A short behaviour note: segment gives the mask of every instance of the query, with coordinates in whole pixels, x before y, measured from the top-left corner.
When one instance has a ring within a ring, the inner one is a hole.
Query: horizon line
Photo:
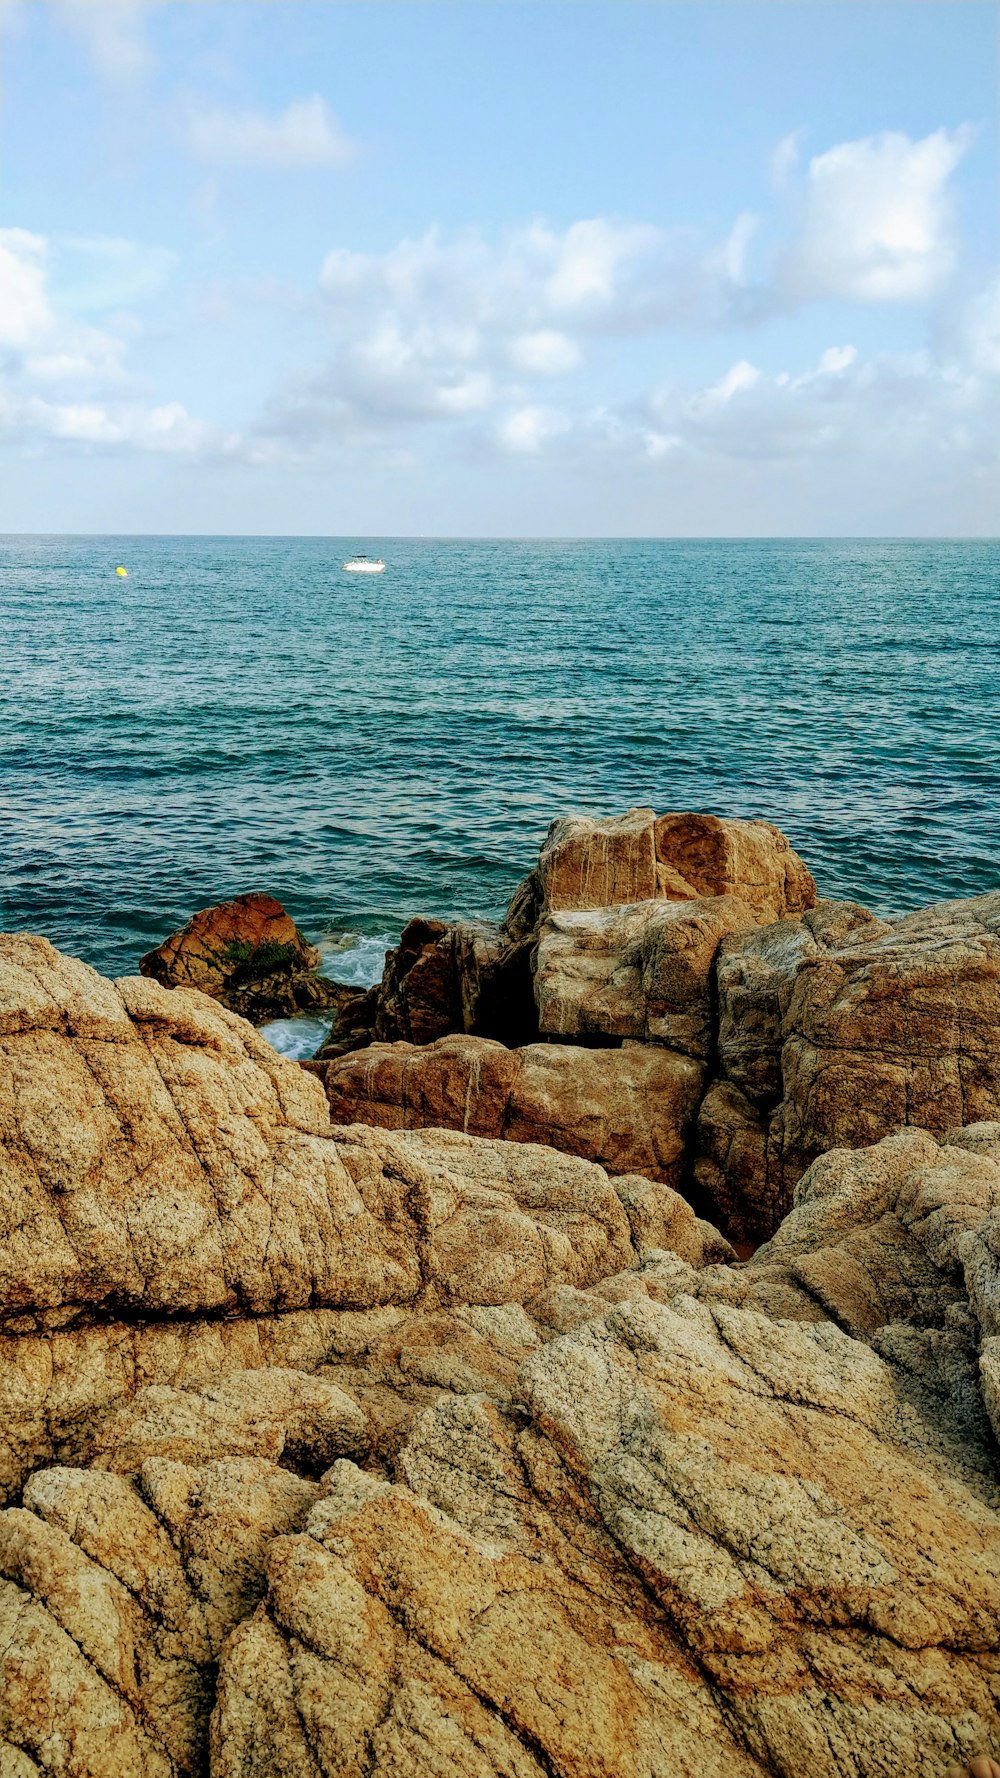
[[[603,543],[626,542],[648,543],[815,542],[1000,542],[1000,533],[900,533],[896,532],[768,533],[491,533],[333,533],[213,531],[28,531],[0,531],[0,540],[76,538],[127,538],[134,539],[300,541],[355,543],[360,540],[403,543],[416,542],[441,543],[487,542],[494,543]]]

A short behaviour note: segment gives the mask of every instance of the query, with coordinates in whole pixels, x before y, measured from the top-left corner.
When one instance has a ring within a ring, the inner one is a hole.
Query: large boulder
[[[459,985],[455,969],[451,927],[439,920],[415,918],[404,928],[399,944],[386,954],[382,979],[377,991],[374,1035],[382,1040],[426,1043],[461,1027],[461,1002]]]
[[[30,1472],[44,1464],[79,1464],[89,1460],[101,1442],[105,1423],[142,1392],[157,1388],[201,1394],[226,1377],[263,1369],[313,1373],[337,1347],[345,1312],[329,1309],[288,1311],[269,1316],[145,1318],[140,1304],[127,1320],[110,1319],[42,1330],[35,1315],[14,1318],[0,1336],[0,1502],[16,1497]],[[258,1454],[284,1450],[284,1438],[275,1438],[273,1450],[266,1441],[274,1436],[269,1426],[262,1431],[263,1443],[252,1447]],[[378,1309],[361,1313],[376,1316],[398,1312]]]
[[[823,956],[847,944],[857,948],[892,930],[890,925],[856,903],[821,900],[805,914],[723,937],[715,961],[718,1060],[722,1075],[760,1108],[771,1108],[782,1096],[781,1052],[783,1041],[783,1023],[799,971],[805,959]]]
[[[0,1185],[5,1269],[0,1280],[0,1479],[12,1504],[0,1514],[0,1770],[6,1778],[292,1778],[317,1773],[557,1778],[790,1778],[806,1761],[819,1778],[883,1778],[901,1765],[926,1778],[992,1744],[1000,1705],[1000,1534],[994,1429],[1000,1430],[1000,1121],[935,1135],[911,1127],[869,1148],[824,1152],[797,1185],[793,1211],[770,1244],[742,1266],[666,1183],[544,1148],[439,1129],[331,1128],[318,1082],[272,1053],[251,1028],[196,992],[104,980],[35,939],[0,941]],[[524,1116],[546,1104],[545,1068],[561,1068],[558,1043],[515,1052],[465,1036],[414,1054],[467,1045],[467,1072],[446,1090],[476,1108],[475,1073],[512,1066]],[[607,1064],[655,1057],[702,1075],[701,1065],[659,1045],[571,1050],[600,1064],[587,1093],[623,1092]],[[577,1078],[577,1122],[594,1110]],[[614,1128],[609,1096],[594,1127]]]
[[[196,913],[186,925],[140,959],[139,972],[167,987],[197,988],[255,1023],[338,1004],[338,988],[315,974],[321,953],[305,939],[280,902],[267,894],[249,893]]]
[[[736,1240],[767,1238],[790,1208],[795,1183],[816,1156],[838,1146],[863,1147],[906,1125],[940,1133],[955,1126],[1000,1117],[1000,891],[977,899],[944,903],[895,920],[878,920],[854,903],[820,903],[802,918],[723,939],[716,962],[719,1079],[711,1084],[699,1111],[694,1176],[710,1212]]]
[[[782,1024],[783,1107],[778,1117],[782,1151],[806,1162],[834,1145],[862,1146],[903,1123],[937,1131],[1000,1116],[1000,891],[980,898],[939,904],[900,919],[875,938],[802,959]]]
[[[222,1433],[244,1409],[205,1394],[215,1379],[237,1372],[316,1369],[336,1346],[336,1315],[511,1305],[561,1283],[579,1289],[632,1264],[649,1245],[672,1246],[692,1259],[706,1254],[689,1209],[662,1181],[679,1164],[680,1138],[671,1126],[635,1126],[616,1100],[635,1065],[634,1097],[646,1104],[653,1084],[641,1045],[590,1111],[590,1147],[610,1149],[624,1186],[588,1160],[514,1144],[362,1128],[332,1129],[320,1082],[276,1054],[251,1026],[201,994],[130,977],[113,984],[36,938],[0,939],[0,1495],[10,1496],[39,1462],[82,1460],[100,1448],[100,1421],[146,1390],[141,1415],[161,1421],[158,1437],[215,1438],[219,1449],[272,1456],[286,1449],[248,1383],[252,1430]],[[545,1070],[557,1056],[543,1046],[540,1065],[525,1068],[519,1104],[524,1139],[550,1119]],[[685,1078],[672,1082],[693,1112],[699,1070],[676,1057]],[[472,1038],[449,1040],[502,1058],[517,1054]],[[138,1448],[132,1412],[111,1439]],[[671,1090],[670,1053],[656,1051],[664,1091]],[[356,1059],[367,1067],[399,1052],[376,1048]],[[659,1180],[635,1163],[648,1157]]]
[[[659,893],[671,899],[713,895],[735,895],[755,909],[760,924],[803,912],[814,905],[817,891],[811,874],[780,829],[767,821],[731,819],[692,813],[673,813],[660,816],[654,824]]]
[[[151,1385],[139,1391],[129,1403],[104,1418],[91,1455],[92,1465],[125,1474],[138,1473],[148,1459],[196,1464],[225,1457],[263,1457],[319,1476],[339,1456],[364,1457],[370,1442],[367,1418],[353,1400],[332,1383],[291,1369],[264,1368],[233,1372],[193,1390]]]
[[[569,1044],[539,1043],[516,1049],[475,1037],[448,1037],[426,1046],[380,1044],[311,1068],[322,1078],[334,1123],[363,1122],[394,1130],[439,1127],[516,1142],[542,1144],[597,1162],[613,1173],[638,1173],[677,1187],[684,1179],[686,1145],[703,1087],[704,1066],[691,1057],[659,1045],[625,1041],[617,1048],[588,1048]]]
[[[651,809],[634,809],[621,816],[595,819],[580,815],[564,815],[551,825],[539,856],[538,877],[545,908],[551,911],[615,906],[652,899],[657,893],[655,815]]]
[[[266,1588],[265,1551],[273,1537],[302,1530],[320,1491],[317,1485],[261,1459],[222,1460],[198,1467],[153,1457],[134,1480],[98,1470],[46,1469],[31,1477],[22,1504],[0,1515],[0,1770],[14,1778],[45,1773],[60,1778],[199,1778],[204,1771],[217,1661],[230,1631],[253,1611]]]
[[[541,921],[537,944],[535,991],[541,1033],[548,1036],[629,1038],[666,1044],[676,1051],[704,1061],[715,1046],[715,1000],[713,962],[723,937],[755,926],[755,911],[734,895],[719,895],[674,902],[649,901],[618,907],[551,913]]]
[[[682,900],[705,896],[735,895],[755,909],[759,922],[773,921],[813,906],[816,887],[807,868],[778,828],[767,822],[727,819],[690,813],[656,815],[652,810],[637,808],[623,816],[600,819],[571,815],[554,822],[539,854],[538,877],[545,907],[551,911],[608,907],[653,899]]]
[[[510,1044],[528,1042],[539,1032],[532,987],[531,958],[534,924],[525,932],[517,925],[523,911],[523,897],[514,911],[515,926],[484,921],[465,921],[449,924],[436,919],[414,918],[404,928],[398,945],[387,952],[381,982],[365,992],[355,991],[339,1009],[331,1034],[316,1053],[316,1060],[331,1060],[377,1041],[428,1044],[445,1035],[466,1032]]]
[[[307,1073],[280,1058],[252,1027],[202,994],[132,977],[113,984],[38,938],[0,938],[0,1125],[6,1143],[0,1189],[0,1326],[30,1313],[41,1326],[65,1325],[80,1315],[267,1313],[320,1305],[358,1307],[413,1296],[421,1287],[422,1226],[412,1187],[372,1153],[352,1155],[330,1140],[324,1096]]]

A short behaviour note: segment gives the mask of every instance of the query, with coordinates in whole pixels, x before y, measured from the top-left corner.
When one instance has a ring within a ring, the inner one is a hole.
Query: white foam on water
[[[271,1021],[259,1027],[259,1032],[277,1052],[291,1060],[303,1060],[312,1057],[325,1038],[330,1028],[331,1020],[329,1016],[304,1015],[285,1019]]]
[[[339,982],[364,988],[371,986],[381,979],[386,951],[398,942],[398,934],[388,933],[373,936],[341,931],[326,934],[318,939],[317,945],[321,954],[320,973]]]
[[[371,986],[381,979],[386,951],[397,942],[398,935],[390,933],[375,935],[338,931],[320,937],[316,943],[321,955],[319,973],[340,983],[363,988]],[[326,1015],[307,1014],[268,1022],[259,1027],[260,1033],[277,1052],[293,1061],[311,1058],[329,1033],[333,1018],[332,1010]]]

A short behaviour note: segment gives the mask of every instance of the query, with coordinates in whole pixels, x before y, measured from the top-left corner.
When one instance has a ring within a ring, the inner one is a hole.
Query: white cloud
[[[0,346],[25,347],[34,338],[42,335],[51,324],[52,317],[46,293],[45,272],[45,240],[22,229],[2,229],[0,233]]]
[[[187,123],[187,138],[194,152],[206,160],[289,167],[343,166],[355,156],[357,144],[345,134],[319,93],[293,101],[281,112],[273,115],[257,109],[230,109],[206,102],[191,108]]]
[[[751,244],[759,229],[760,219],[757,215],[747,212],[740,215],[718,253],[707,257],[706,265],[709,269],[714,268],[723,274],[724,281],[735,288],[746,284],[748,272],[748,257]]]
[[[151,72],[153,59],[146,33],[147,18],[154,8],[151,0],[56,0],[56,11],[86,48],[98,72],[111,82],[123,85],[144,80]]]
[[[846,370],[857,361],[858,355],[857,349],[852,345],[841,347],[829,347],[821,354],[815,375],[837,375]]]
[[[573,223],[561,237],[537,228],[528,236],[553,263],[544,287],[546,306],[557,313],[588,308],[605,308],[613,302],[621,287],[623,271],[646,259],[659,248],[663,238],[661,231],[647,225],[621,224],[602,217]]]
[[[151,406],[122,400],[116,403],[51,401],[33,394],[19,399],[0,389],[0,431],[14,432],[26,444],[48,439],[58,444],[122,448],[173,455],[202,457],[211,454],[233,454],[239,450],[239,441],[222,433],[219,429],[191,416],[179,401]]]
[[[771,153],[771,171],[772,181],[779,190],[783,189],[788,185],[800,159],[805,132],[800,129],[787,134],[778,141]]]
[[[918,142],[897,131],[841,144],[810,160],[802,189],[800,228],[779,258],[778,285],[793,299],[842,298],[860,302],[917,301],[931,297],[951,271],[956,256],[949,180],[971,140],[970,131],[940,129]]]
[[[569,372],[579,364],[581,355],[579,345],[563,332],[551,329],[541,329],[517,335],[509,342],[509,357],[514,366],[526,372],[548,376]]]
[[[861,303],[928,299],[944,282],[955,260],[949,181],[970,140],[967,129],[937,131],[920,142],[892,133],[840,144],[818,155],[798,174],[799,132],[778,144],[773,169],[792,208],[788,231],[769,272],[751,273],[762,218],[744,211],[719,243],[709,247],[661,227],[608,217],[586,217],[560,230],[539,219],[491,240],[473,231],[449,240],[436,229],[375,255],[335,248],[324,259],[319,283],[328,308],[333,353],[324,368],[273,408],[268,424],[338,430],[495,409],[498,415],[539,407],[538,381],[578,370],[599,343],[681,329],[707,331],[764,324],[812,300],[838,299]],[[710,406],[725,403],[746,389],[750,368],[738,366],[699,397]]]
[[[760,380],[761,372],[745,359],[734,364],[716,384],[699,393],[696,399],[703,410],[725,407],[735,395],[752,388]]]
[[[863,358],[853,346],[830,346],[807,369],[767,374],[741,360],[719,382],[694,390],[667,386],[647,397],[595,417],[580,449],[600,447],[636,464],[735,463],[799,466],[810,459],[831,466],[830,473],[865,473],[879,467],[903,486],[912,473],[943,461],[966,465],[969,476],[982,474],[1000,458],[1000,377],[977,374],[969,359],[930,351]]]
[[[510,412],[501,422],[497,430],[498,438],[505,449],[516,454],[535,454],[551,439],[567,430],[569,422],[563,415],[553,410],[535,405],[527,405]]]
[[[965,305],[945,318],[943,329],[943,349],[969,368],[974,375],[1000,377],[1000,274]]]
[[[274,402],[266,426],[299,436],[482,413],[492,407],[498,415],[550,411],[534,399],[533,382],[567,375],[584,363],[590,345],[680,322],[697,323],[712,306],[723,310],[742,270],[755,219],[743,217],[719,250],[686,259],[667,230],[607,218],[583,219],[560,231],[537,220],[493,240],[471,231],[449,241],[435,229],[374,256],[337,247],[326,255],[319,275],[333,344],[330,360],[322,369]],[[508,437],[520,438],[519,421]]]
[[[17,443],[34,448],[46,441],[58,446],[127,448],[192,456],[239,451],[239,441],[192,415],[178,402],[152,403],[136,398],[125,365],[125,343],[117,333],[80,323],[54,300],[48,277],[55,256],[51,243],[22,229],[0,230],[0,430]]]
[[[785,243],[766,274],[758,217],[745,212],[711,245],[652,225],[609,217],[584,218],[561,228],[537,219],[492,238],[474,230],[450,238],[435,229],[374,254],[337,247],[323,259],[318,292],[295,296],[296,327],[305,312],[326,331],[315,369],[283,382],[249,434],[241,439],[167,399],[145,400],[128,368],[135,351],[122,318],[97,328],[83,325],[79,311],[108,309],[158,288],[174,263],[166,250],[96,236],[54,245],[19,229],[0,232],[0,341],[7,346],[2,421],[10,433],[57,449],[157,451],[196,459],[217,455],[262,463],[307,457],[339,443],[373,463],[419,459],[421,428],[433,428],[454,456],[554,456],[582,467],[612,458],[649,476],[681,474],[687,465],[854,463],[910,464],[949,453],[975,476],[991,460],[992,379],[1000,365],[1000,298],[996,290],[959,302],[949,188],[968,137],[940,130],[920,143],[895,134],[838,145],[798,169],[788,146],[779,216],[794,206]],[[825,347],[775,370],[773,323],[813,299],[864,304],[932,297],[929,347],[908,357],[863,357],[849,341],[854,325],[842,311]],[[758,324],[762,343],[723,345],[704,376],[627,395],[622,379],[637,377],[635,341],[700,329],[702,363],[712,334]],[[229,136],[227,152],[269,155],[294,106],[277,118],[226,111],[215,118],[255,120]]]

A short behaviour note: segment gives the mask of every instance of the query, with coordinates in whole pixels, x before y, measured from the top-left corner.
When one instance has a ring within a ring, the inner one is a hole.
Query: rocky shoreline
[[[558,821],[502,923],[414,921],[367,996],[318,982],[316,956],[280,906],[256,895],[205,913],[116,983],[29,935],[0,935],[0,1214],[0,1778],[317,1778],[716,1778],[884,1778],[899,1771],[932,1778],[1000,1743],[1000,892],[890,920],[818,897],[808,868],[769,825],[635,811],[612,822]],[[325,1054],[303,1066],[279,1058],[247,1019],[323,1003],[338,1014]]]

